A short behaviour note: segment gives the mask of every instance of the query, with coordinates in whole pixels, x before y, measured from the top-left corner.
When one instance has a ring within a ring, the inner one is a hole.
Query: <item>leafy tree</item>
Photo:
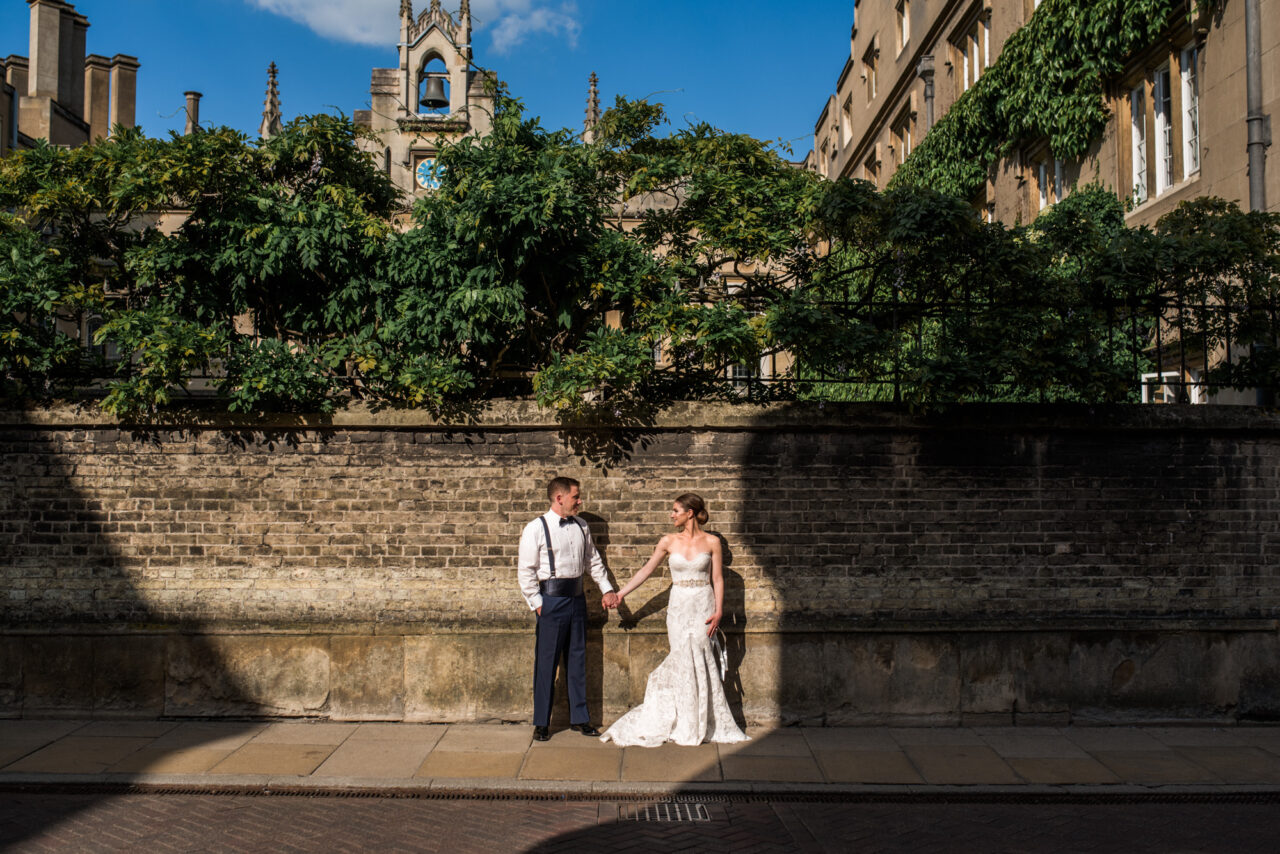
[[[1034,306],[1033,335],[1026,336],[1013,381],[1042,399],[1082,402],[1136,402],[1138,376],[1150,365],[1144,349],[1154,329],[1148,311],[1155,284],[1149,266],[1133,263],[1135,253],[1141,253],[1148,235],[1125,228],[1123,207],[1114,193],[1099,184],[1082,187],[1041,214],[1024,232],[1037,249],[1040,287],[1037,293],[1023,295]]]
[[[255,147],[234,130],[222,129],[159,141],[145,138],[139,131],[118,129],[108,141],[69,150],[43,146],[0,164],[0,203],[19,211],[29,231],[49,231],[46,250],[66,259],[63,281],[101,282],[120,298],[103,302],[100,289],[91,292],[106,319],[97,336],[131,357],[120,361],[103,405],[122,414],[144,413],[166,404],[198,374],[212,375],[233,409],[264,407],[332,408],[351,385],[362,332],[375,321],[367,316],[369,275],[390,232],[395,190],[356,145],[353,125],[344,117],[314,116],[291,122],[280,135]],[[163,217],[180,223],[173,231],[159,227]]]
[[[621,100],[601,119],[591,143],[527,117],[520,103],[499,91],[492,135],[441,144],[442,188],[417,202],[408,223],[394,224],[398,193],[359,146],[355,126],[342,116],[299,118],[273,139],[254,143],[226,128],[159,141],[121,128],[108,140],[73,150],[40,147],[0,161],[0,261],[0,369],[6,395],[48,399],[105,381],[103,405],[122,416],[146,417],[203,382],[232,410],[329,410],[355,398],[382,405],[446,409],[497,396],[532,396],[574,418],[639,419],[677,399],[900,399],[917,406],[981,400],[1131,400],[1155,335],[1179,325],[1182,338],[1213,350],[1229,339],[1252,345],[1211,377],[1224,385],[1275,384],[1275,298],[1280,227],[1276,215],[1241,214],[1233,205],[1204,200],[1180,208],[1152,229],[1126,229],[1118,201],[1101,187],[1078,191],[1025,228],[983,223],[962,198],[902,185],[881,193],[862,181],[826,182],[788,163],[759,141],[699,124],[665,133],[661,106]],[[795,362],[780,378],[729,383],[727,371],[775,353]],[[98,350],[86,349],[67,331],[98,315]]]
[[[1236,204],[1219,199],[1202,198],[1181,205],[1157,221],[1158,245],[1147,256],[1154,272],[1155,287],[1149,314],[1158,318],[1164,328],[1162,347],[1166,355],[1182,361],[1188,351],[1193,358],[1206,352],[1218,356],[1206,377],[1211,387],[1262,388],[1274,391],[1280,384],[1280,305],[1276,304],[1280,286],[1280,213],[1242,212]]]
[[[101,285],[81,285],[73,273],[73,263],[57,250],[45,244],[36,232],[25,227],[10,214],[0,214],[0,375],[5,383],[0,391],[23,397],[41,397],[68,394],[86,383],[93,374],[93,355],[82,348],[78,339],[59,330],[58,323],[80,327],[84,314],[102,305]]]
[[[806,225],[821,190],[816,176],[793,168],[757,140],[698,125],[659,138],[654,132],[665,121],[660,106],[620,100],[600,121],[594,142],[586,145],[566,131],[548,131],[526,116],[519,102],[500,93],[491,136],[446,146],[439,157],[445,175],[440,192],[417,203],[414,228],[394,242],[387,267],[402,318],[420,337],[399,336],[407,346],[426,349],[437,368],[462,365],[483,394],[532,387],[541,401],[582,416],[594,408],[620,411],[650,402],[720,393],[728,364],[756,362],[769,346],[760,314],[793,274],[788,263],[811,252]],[[726,274],[742,282],[731,291],[722,283]],[[656,347],[666,355],[659,363],[652,358]]]

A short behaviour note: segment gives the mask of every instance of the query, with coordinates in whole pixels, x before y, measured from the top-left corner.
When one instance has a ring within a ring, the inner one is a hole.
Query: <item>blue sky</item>
[[[602,0],[473,0],[475,61],[492,69],[546,126],[581,128],[589,73],[598,72],[603,104],[612,103],[614,95],[649,96],[666,104],[673,124],[697,119],[768,140],[790,141],[796,160],[812,147],[813,126],[847,56],[854,3],[823,0],[792,4],[750,1],[625,3]],[[72,0],[89,21],[88,52],[107,55],[125,53],[140,57],[137,121],[152,136],[183,127],[184,90],[202,91],[201,123],[231,126],[255,135],[260,120],[269,62],[279,65],[281,100],[286,119],[305,112],[366,109],[371,68],[396,66],[398,0]],[[29,11],[25,0],[0,0],[0,55],[28,53]],[[444,7],[455,12],[458,0],[444,0]],[[415,12],[430,0],[414,0]]]

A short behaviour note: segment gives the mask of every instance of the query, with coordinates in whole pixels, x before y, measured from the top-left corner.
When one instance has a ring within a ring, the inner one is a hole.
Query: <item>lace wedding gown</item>
[[[705,622],[715,611],[714,592],[710,577],[711,553],[703,553],[689,560],[677,554],[670,554],[669,565],[673,582],[667,609],[667,624],[670,654],[649,676],[643,703],[629,711],[602,734],[601,741],[613,741],[619,745],[653,747],[669,741],[688,746],[709,742],[731,743],[749,739],[733,719],[727,703]]]

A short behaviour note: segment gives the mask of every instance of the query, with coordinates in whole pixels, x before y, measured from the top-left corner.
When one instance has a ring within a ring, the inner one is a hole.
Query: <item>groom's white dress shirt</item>
[[[607,577],[602,558],[595,546],[587,524],[576,516],[563,519],[553,511],[549,511],[539,518],[545,519],[551,536],[551,547],[554,553],[557,578],[577,578],[587,569],[602,592],[607,593],[613,589]],[[538,517],[525,526],[519,543],[518,578],[521,591],[531,610],[536,610],[542,606],[542,597],[539,591],[539,581],[551,578],[543,525]]]

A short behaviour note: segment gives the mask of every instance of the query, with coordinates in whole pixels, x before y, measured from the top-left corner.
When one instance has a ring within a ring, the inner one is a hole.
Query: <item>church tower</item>
[[[375,132],[376,140],[364,140],[361,145],[376,154],[393,181],[409,197],[431,191],[438,187],[435,159],[440,139],[455,139],[470,135],[485,136],[492,127],[494,77],[471,66],[471,16],[469,0],[463,0],[456,19],[435,0],[415,17],[412,0],[401,0],[400,17],[399,68],[372,70],[370,110],[354,111],[355,122]]]

